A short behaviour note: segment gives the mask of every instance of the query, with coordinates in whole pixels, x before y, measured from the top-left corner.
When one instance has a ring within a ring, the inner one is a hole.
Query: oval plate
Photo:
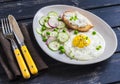
[[[37,42],[44,52],[54,59],[65,63],[79,65],[93,64],[94,63],[100,62],[107,59],[112,56],[112,55],[115,51],[117,47],[117,40],[116,35],[112,29],[107,23],[97,16],[92,13],[89,12],[80,8],[75,7],[66,5],[50,5],[52,6],[47,6],[42,8],[39,10],[38,11],[34,17],[33,22],[33,30],[35,37],[37,41]],[[39,34],[35,31],[37,30],[35,29],[40,27],[39,20],[42,16],[47,15],[48,12],[53,11],[58,12],[56,13],[61,14],[65,11],[67,10],[74,10],[78,11],[82,14],[86,16],[93,24],[94,26],[94,30],[98,31],[104,38],[105,40],[106,45],[105,50],[102,55],[95,59],[86,61],[82,61],[72,60],[64,54],[59,54],[59,52],[54,52],[49,49],[45,43],[46,42],[43,42],[41,37],[40,34]]]

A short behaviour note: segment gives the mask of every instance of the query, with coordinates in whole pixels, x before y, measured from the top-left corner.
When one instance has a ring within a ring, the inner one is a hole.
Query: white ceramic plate
[[[50,5],[52,6],[47,6],[42,8],[39,10],[38,11],[35,16],[33,20],[33,31],[38,44],[39,44],[39,45],[43,50],[43,51],[51,57],[59,61],[70,64],[82,65],[91,64],[95,63],[100,62],[107,59],[112,56],[112,55],[115,51],[117,47],[117,40],[116,35],[110,26],[105,22],[97,16],[87,11],[76,7],[65,5]],[[61,14],[65,11],[67,10],[76,10],[80,12],[82,14],[89,18],[89,20],[93,23],[94,27],[95,30],[97,31],[104,37],[106,45],[104,53],[96,59],[91,60],[87,61],[82,61],[72,60],[69,58],[64,54],[62,54],[62,55],[57,52],[54,52],[50,50],[47,46],[42,40],[40,35],[36,32],[36,28],[39,28],[40,27],[39,20],[42,16],[47,15],[47,13],[51,11],[55,11],[59,14]]]

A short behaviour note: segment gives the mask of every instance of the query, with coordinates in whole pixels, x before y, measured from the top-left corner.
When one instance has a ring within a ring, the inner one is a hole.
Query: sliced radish
[[[50,36],[46,42],[46,46],[47,45],[51,42],[56,40],[56,38],[52,36]]]
[[[52,26],[50,27],[54,28],[58,26],[58,20],[55,18],[50,18],[48,22],[49,26]]]

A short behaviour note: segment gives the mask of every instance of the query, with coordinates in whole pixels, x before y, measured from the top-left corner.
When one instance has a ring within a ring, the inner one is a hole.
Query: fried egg
[[[70,32],[70,37],[68,41],[64,43],[64,47],[66,52],[65,52],[67,56],[73,59],[80,60],[90,60],[95,58],[99,56],[104,52],[105,46],[105,41],[101,34],[98,32],[92,29],[87,32],[79,32],[78,34],[74,34],[74,31]]]

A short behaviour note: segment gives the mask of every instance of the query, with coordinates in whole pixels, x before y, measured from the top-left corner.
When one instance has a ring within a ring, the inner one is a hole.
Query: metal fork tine
[[[8,28],[8,32],[11,33],[12,33],[9,21],[6,17],[6,19]]]
[[[3,18],[2,20],[1,18],[2,30],[3,34],[5,34],[4,22]]]
[[[5,34],[9,34],[8,33],[6,22],[5,18],[4,17],[3,22]]]
[[[10,24],[9,20],[8,20],[10,31],[11,32],[13,33],[11,24]]]
[[[5,18],[6,23],[6,27],[7,33],[10,33],[10,28],[9,27],[8,20],[9,19]]]

